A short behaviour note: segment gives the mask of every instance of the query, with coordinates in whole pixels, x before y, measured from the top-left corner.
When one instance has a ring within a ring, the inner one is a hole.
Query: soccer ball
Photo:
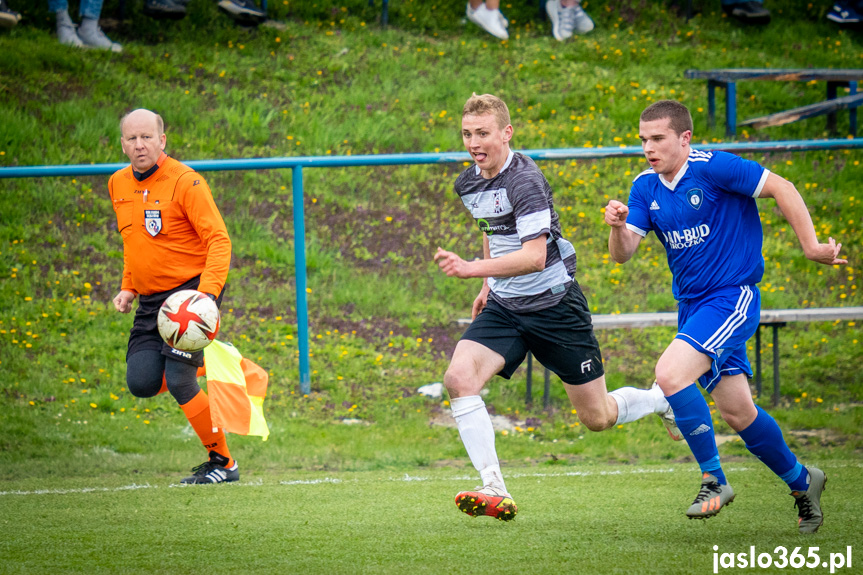
[[[158,329],[161,336],[166,343],[175,349],[188,352],[198,351],[210,344],[218,332],[220,325],[220,313],[216,303],[205,294],[195,290],[181,290],[168,297],[161,307],[158,313]]]

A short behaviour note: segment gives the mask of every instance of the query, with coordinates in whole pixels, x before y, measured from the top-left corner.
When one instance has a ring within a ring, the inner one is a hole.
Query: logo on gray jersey
[[[482,218],[476,220],[478,226],[481,231],[490,236],[497,232],[501,231],[505,231],[509,229],[507,225],[503,224],[491,226],[486,219]]]
[[[501,191],[494,191],[494,206],[493,210],[495,214],[503,213],[504,210],[502,204],[502,197]]]

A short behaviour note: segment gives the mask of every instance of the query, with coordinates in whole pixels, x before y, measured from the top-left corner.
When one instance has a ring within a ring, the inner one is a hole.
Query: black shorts
[[[597,379],[604,374],[601,351],[593,332],[590,313],[586,300],[577,283],[573,281],[564,297],[557,305],[539,311],[520,313],[511,311],[490,299],[486,306],[463,334],[462,339],[476,342],[502,355],[506,363],[498,375],[509,379],[525,358],[529,350],[543,366],[556,373],[566,384],[579,385]]]
[[[139,295],[138,300],[138,305],[130,333],[126,357],[143,350],[160,350],[163,356],[199,367],[204,365],[204,357],[203,350],[195,352],[188,352],[177,350],[165,343],[158,330],[158,313],[162,304],[169,296],[178,291],[197,288],[200,282],[200,275],[169,291],[148,295]],[[216,304],[220,307],[224,290],[216,298]]]

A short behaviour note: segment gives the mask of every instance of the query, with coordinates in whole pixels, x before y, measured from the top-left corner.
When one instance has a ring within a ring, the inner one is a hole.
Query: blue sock
[[[703,473],[709,473],[717,477],[720,484],[726,484],[727,480],[721,468],[710,411],[697,386],[693,384],[666,398],[674,412],[676,422],[691,450]]]
[[[760,407],[756,406],[757,414],[756,419],[745,429],[738,433],[749,451],[765,464],[773,472],[789,485],[792,490],[799,491],[805,491],[808,487],[807,482],[808,470],[797,461],[784,439],[781,430],[775,420]]]

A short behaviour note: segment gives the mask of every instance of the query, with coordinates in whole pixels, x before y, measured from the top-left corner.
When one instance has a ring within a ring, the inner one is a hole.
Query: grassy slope
[[[167,120],[169,152],[182,159],[457,151],[459,107],[472,91],[498,93],[509,101],[516,129],[515,148],[635,145],[637,113],[656,98],[679,98],[693,109],[698,140],[720,141],[722,130],[707,131],[705,84],[682,79],[687,67],[861,67],[860,35],[838,31],[822,18],[824,7],[774,1],[775,22],[765,29],[741,29],[709,9],[688,23],[662,2],[629,1],[587,7],[599,23],[596,32],[563,44],[553,40],[533,4],[507,6],[514,38],[502,44],[461,22],[462,2],[394,2],[388,29],[374,24],[378,12],[359,0],[337,6],[291,3],[270,6],[285,27],[237,30],[206,1],[196,0],[186,21],[158,26],[136,11],[109,32],[125,46],[121,55],[69,50],[54,43],[44,11],[24,12],[31,24],[0,35],[0,50],[14,56],[0,61],[0,165],[122,162],[116,121],[126,111],[139,105],[161,111]],[[441,277],[429,260],[437,245],[478,256],[480,239],[450,191],[458,165],[332,170],[306,170],[314,395],[298,397],[289,173],[208,173],[236,246],[222,335],[271,371],[272,396],[266,405],[275,433],[268,444],[236,437],[236,449],[259,468],[373,469],[465,461],[455,432],[426,424],[445,408],[412,394],[418,386],[441,379],[446,359],[479,285]],[[167,473],[199,452],[171,398],[137,401],[125,391],[123,355],[130,319],[110,310],[123,261],[103,177],[0,181],[0,374],[1,476],[43,476],[54,457],[87,458],[72,474],[111,473],[141,461]],[[848,245],[849,267],[819,269],[805,260],[789,228],[770,202],[760,204],[765,232],[764,308],[860,305],[861,152],[755,155],[755,159],[795,182],[809,203],[817,230]],[[596,313],[670,310],[673,306],[659,243],[652,239],[633,262],[621,267],[608,262],[600,210],[609,197],[625,198],[631,178],[643,168],[642,161],[545,162],[565,231],[579,250],[580,279]],[[795,449],[817,458],[836,453],[859,458],[861,406],[859,325],[811,324],[782,328],[783,408],[777,412],[785,428],[827,430],[793,438]],[[656,421],[584,438],[557,382],[553,387],[553,409],[524,408],[523,371],[512,382],[494,381],[487,403],[520,425],[501,441],[503,459],[652,461],[685,458],[685,449],[664,444]],[[601,333],[610,386],[649,383],[654,361],[673,332],[658,329]],[[741,83],[738,98],[741,119],[823,98],[824,84]],[[825,138],[823,117],[761,132],[741,131],[740,139]],[[329,425],[345,417],[373,423],[359,428]],[[724,455],[749,457],[733,442],[722,447]]]

